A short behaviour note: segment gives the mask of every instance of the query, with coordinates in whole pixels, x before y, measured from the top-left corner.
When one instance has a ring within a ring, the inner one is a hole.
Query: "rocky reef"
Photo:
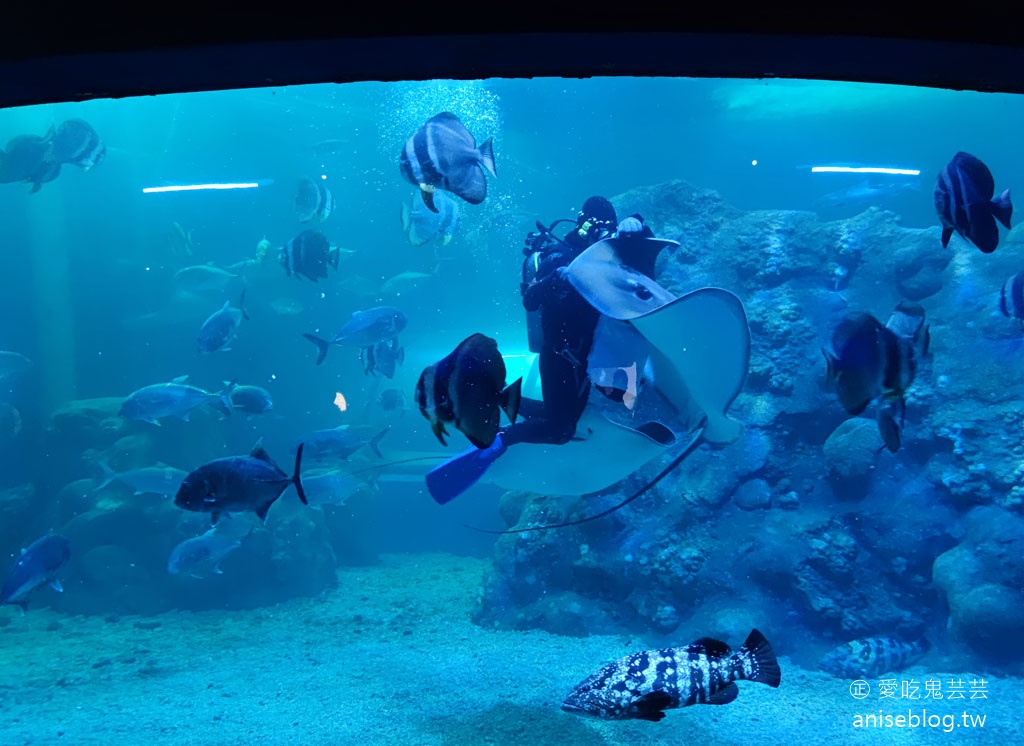
[[[659,259],[658,282],[679,295],[705,285],[729,288],[743,300],[751,327],[752,349],[749,377],[731,412],[747,426],[740,441],[720,449],[703,446],[649,493],[609,517],[569,528],[501,536],[475,618],[483,625],[513,629],[538,628],[573,635],[640,630],[672,640],[701,636],[741,637],[752,624],[770,629],[778,644],[813,655],[837,642],[872,635],[911,639],[926,635],[942,650],[1006,671],[1024,667],[1024,648],[1000,644],[1021,639],[1020,539],[1024,518],[1024,489],[1018,486],[1024,465],[1019,407],[1024,346],[1015,322],[998,315],[998,292],[1005,278],[1020,270],[1013,258],[1022,233],[1010,232],[994,255],[985,255],[958,239],[943,250],[939,228],[904,228],[895,214],[872,208],[851,219],[825,222],[809,211],[737,211],[714,192],[676,181],[630,191],[612,200],[621,214],[640,212],[658,235],[681,242]],[[836,322],[848,311],[868,311],[883,321],[904,298],[924,305],[931,328],[933,357],[923,364],[908,394],[903,446],[895,455],[884,449],[874,419],[848,416],[826,386],[823,353]],[[582,517],[614,504],[668,463],[667,455],[609,492],[577,499],[508,493],[501,513],[509,529]]]

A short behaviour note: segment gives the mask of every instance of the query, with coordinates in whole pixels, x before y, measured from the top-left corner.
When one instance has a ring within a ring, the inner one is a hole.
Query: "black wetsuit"
[[[519,412],[525,419],[503,430],[502,440],[506,446],[521,442],[551,444],[564,444],[573,437],[577,423],[586,406],[590,389],[587,366],[596,327],[600,314],[582,297],[560,271],[593,242],[581,239],[574,230],[566,239],[566,245],[561,244],[548,250],[541,261],[536,281],[523,290],[523,306],[529,313],[540,309],[542,338],[538,362],[544,402],[524,398]]]

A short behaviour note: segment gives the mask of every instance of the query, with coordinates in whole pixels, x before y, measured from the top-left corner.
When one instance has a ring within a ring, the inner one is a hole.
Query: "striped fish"
[[[702,638],[683,648],[671,648],[638,652],[609,664],[576,686],[561,706],[564,711],[602,719],[638,719],[658,721],[665,717],[664,710],[700,704],[721,705],[733,701],[738,693],[737,680],[757,681],[772,687],[779,687],[781,674],[777,659],[769,643],[760,631],[753,629],[740,649],[734,653],[726,643],[709,638]]]
[[[300,180],[296,191],[295,202],[295,209],[300,223],[308,223],[316,219],[320,222],[325,222],[336,207],[335,198],[323,181],[315,181],[307,177]]]
[[[433,201],[434,191],[439,188],[452,193],[472,204],[481,204],[486,196],[487,184],[484,169],[496,178],[496,173],[493,149],[493,138],[489,138],[478,147],[474,137],[457,117],[449,112],[443,112],[430,118],[407,141],[401,153],[399,163],[401,175],[408,181],[419,188],[425,204],[432,212],[439,212]]]
[[[1001,288],[999,306],[1001,313],[1008,318],[1013,318],[1024,323],[1024,271],[1017,273],[1006,280]]]
[[[328,277],[327,268],[330,266],[337,270],[340,252],[338,247],[331,247],[328,239],[322,232],[306,229],[282,247],[279,254],[279,261],[288,276],[303,276],[315,282]]]
[[[884,674],[897,672],[912,665],[922,658],[931,646],[925,638],[912,643],[908,643],[888,637],[874,637],[854,640],[839,646],[824,656],[818,665],[821,669],[837,677],[850,679],[875,678]]]
[[[946,248],[954,231],[973,243],[984,253],[992,253],[996,248],[1000,239],[996,219],[1009,229],[1012,207],[1009,189],[1005,190],[998,198],[994,198],[995,188],[993,176],[987,166],[975,156],[959,151],[939,175],[934,195],[935,206],[942,224],[942,246]]]
[[[87,171],[102,161],[106,153],[106,146],[89,123],[80,119],[71,119],[63,122],[49,133],[53,158],[58,163],[67,163],[75,165]]]

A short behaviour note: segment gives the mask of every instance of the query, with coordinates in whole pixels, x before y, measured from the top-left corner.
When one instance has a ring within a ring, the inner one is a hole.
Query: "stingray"
[[[622,244],[613,239],[596,243],[567,267],[567,276],[579,293],[602,313],[587,368],[595,375],[618,369],[632,373],[619,378],[635,384],[634,398],[608,399],[595,385],[572,440],[562,445],[517,443],[494,462],[480,480],[503,488],[553,495],[584,496],[614,486],[656,458],[670,452],[677,454],[655,477],[609,510],[564,523],[488,533],[512,533],[573,525],[606,515],[640,496],[668,474],[702,443],[723,447],[741,437],[742,425],[729,417],[727,411],[746,382],[751,342],[742,302],[728,290],[707,286],[677,298],[647,275],[622,262]],[[658,251],[672,243],[649,238],[644,245],[631,238],[630,247],[643,262],[645,251],[651,265]],[[536,359],[523,381],[523,397],[540,400]]]
[[[573,260],[565,270],[566,276],[578,292],[597,310],[611,319],[630,320],[651,312],[675,300],[675,296],[652,279],[654,262],[658,253],[666,247],[680,245],[676,242],[651,238],[633,238],[625,239],[609,238],[594,244]]]
[[[620,404],[617,412],[598,391],[593,391],[577,427],[576,436],[565,445],[515,444],[493,463],[481,480],[506,488],[552,495],[586,495],[611,487],[700,430],[701,441],[723,446],[739,438],[743,427],[725,414],[745,382],[749,359],[749,336],[742,304],[734,294],[720,288],[702,288],[672,301],[629,323],[646,338],[653,382],[647,385],[655,391],[639,391],[638,400],[643,403],[657,393],[659,402],[653,413],[656,419],[646,419],[642,404],[634,412]],[[604,356],[603,335],[621,335],[602,319],[595,340],[595,350]],[[534,397],[537,393],[524,387],[523,397]],[[636,354],[635,343],[627,346],[630,358]],[[524,378],[524,384],[533,381],[532,372]]]
[[[629,390],[620,391],[627,414],[610,412],[600,393],[592,393],[573,440],[562,446],[516,444],[491,466],[484,478],[508,489],[521,489],[548,494],[591,494],[619,482],[658,456],[683,444],[673,459],[654,478],[609,509],[576,520],[493,533],[512,533],[576,525],[614,512],[646,492],[664,478],[703,442],[724,447],[741,436],[743,427],[726,413],[746,381],[750,351],[749,331],[742,303],[732,292],[718,288],[702,288],[677,298],[644,273],[623,262],[622,246],[613,239],[596,243],[572,262],[565,272],[577,291],[602,313],[587,369],[593,378],[618,369]],[[652,393],[642,392],[643,378],[654,391],[662,409],[649,419],[637,402],[651,401]],[[644,238],[648,243],[650,268],[657,254],[668,242]]]

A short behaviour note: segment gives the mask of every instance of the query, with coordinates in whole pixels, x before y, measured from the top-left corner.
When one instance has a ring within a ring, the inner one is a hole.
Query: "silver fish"
[[[244,539],[253,529],[248,526],[245,536],[234,535],[234,524],[243,522],[232,520],[227,520],[219,523],[201,535],[181,542],[172,549],[168,559],[168,572],[173,575],[187,574],[199,578],[212,574],[222,574],[220,563],[231,553],[241,546]]]
[[[167,417],[175,417],[188,421],[191,412],[201,406],[212,406],[226,415],[230,415],[234,409],[230,396],[233,385],[215,394],[184,383],[186,377],[182,376],[169,383],[153,384],[137,390],[129,395],[120,406],[119,415],[127,419],[139,420],[159,425],[159,419]]]
[[[197,340],[198,350],[202,353],[208,353],[220,350],[230,350],[229,344],[236,338],[241,319],[250,319],[244,307],[245,291],[243,290],[238,306],[232,306],[230,301],[225,301],[224,305],[205,320],[200,330]]]
[[[120,482],[132,488],[135,494],[150,494],[173,498],[188,472],[172,467],[162,467],[154,466],[128,470],[123,472],[114,472],[107,464],[100,462],[100,466],[103,471],[104,479],[94,490],[99,491],[114,481]]]
[[[0,591],[0,604],[14,604],[20,606],[23,612],[27,609],[27,598],[33,591],[47,583],[60,593],[63,589],[56,575],[70,557],[70,542],[66,537],[51,533],[39,539],[22,551],[20,558]]]

